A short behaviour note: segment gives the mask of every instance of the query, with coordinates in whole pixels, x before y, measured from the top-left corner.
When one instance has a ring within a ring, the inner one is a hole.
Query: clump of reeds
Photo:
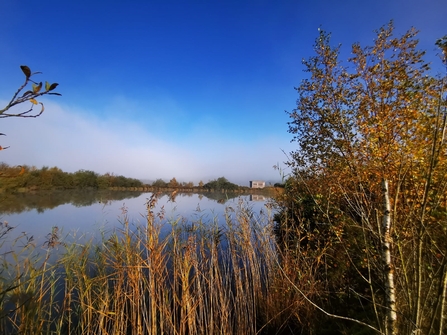
[[[0,334],[41,334],[49,332],[54,319],[58,317],[55,300],[58,294],[57,289],[58,274],[56,266],[51,265],[50,258],[54,249],[61,244],[59,240],[58,229],[54,227],[43,246],[44,253],[37,253],[33,237],[23,233],[17,237],[7,245],[5,238],[13,228],[4,222],[0,224],[0,255],[1,259],[0,268]]]
[[[279,332],[286,327],[297,306],[297,295],[286,288],[287,284],[278,268],[280,263],[278,251],[272,231],[272,216],[267,207],[262,213],[254,213],[248,205],[241,200],[235,208],[226,208],[225,222],[221,222],[215,217],[209,222],[200,217],[192,222],[180,218],[170,222],[165,220],[164,211],[154,212],[157,199],[155,195],[147,201],[147,214],[143,225],[129,222],[126,211],[123,216],[122,228],[103,238],[102,243],[64,244],[65,252],[50,265],[49,254],[59,242],[56,231],[47,239],[47,255],[39,263],[29,251],[23,261],[20,253],[10,262],[6,262],[6,255],[1,269],[0,298],[0,333],[41,334],[209,334],[255,334]],[[23,251],[28,251],[30,245],[25,245]]]

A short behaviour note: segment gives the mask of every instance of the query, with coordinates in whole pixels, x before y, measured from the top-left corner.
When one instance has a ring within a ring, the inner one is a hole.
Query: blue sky
[[[447,4],[445,0],[311,1],[97,1],[44,1],[0,1],[0,101],[3,106],[24,79],[19,67],[23,64],[44,73],[35,78],[60,83],[58,90],[64,96],[45,99],[46,111],[39,119],[0,119],[0,132],[7,133],[0,144],[11,148],[0,152],[0,161],[13,165],[57,166],[66,171],[91,170],[101,173],[110,172],[147,180],[176,178],[180,181],[207,181],[222,176],[245,186],[250,179],[280,180],[281,176],[272,166],[278,164],[284,167],[285,154],[295,149],[287,130],[287,113],[295,107],[297,95],[294,89],[304,77],[301,60],[312,55],[312,46],[320,27],[332,33],[332,43],[342,43],[342,58],[348,59],[352,43],[371,44],[374,37],[373,31],[393,19],[398,35],[413,26],[420,30],[420,48],[427,50],[427,58],[433,61],[435,71],[443,71],[436,57],[435,40],[447,33]]]

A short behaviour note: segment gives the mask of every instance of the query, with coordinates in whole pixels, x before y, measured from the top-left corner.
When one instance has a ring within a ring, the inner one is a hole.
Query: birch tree
[[[350,277],[342,294],[354,295],[368,312],[359,318],[383,334],[440,334],[445,332],[447,249],[447,154],[445,142],[446,114],[446,77],[431,74],[430,64],[423,60],[425,52],[418,49],[417,30],[411,29],[399,37],[393,37],[393,22],[377,30],[373,46],[364,47],[357,43],[352,46],[352,56],[345,65],[339,58],[341,46],[331,47],[329,34],[321,30],[314,46],[315,55],[302,61],[309,75],[296,89],[298,94],[297,107],[290,113],[289,130],[298,149],[291,153],[289,163],[293,172],[291,179],[302,186],[318,212],[318,224],[330,232],[330,247],[326,249],[327,259],[338,259],[354,277]],[[340,287],[339,277],[326,276],[330,288]],[[437,41],[445,61],[445,38]],[[296,202],[303,194],[285,194]],[[329,275],[333,264],[326,263],[324,267]],[[284,202],[284,211],[293,210]]]

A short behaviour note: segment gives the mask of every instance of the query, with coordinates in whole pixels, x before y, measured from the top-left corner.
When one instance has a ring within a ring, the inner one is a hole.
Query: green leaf
[[[50,87],[50,85],[46,80],[45,85],[45,90],[48,91],[49,91]]]
[[[31,71],[29,67],[24,65],[22,65],[20,66],[22,71],[25,75],[27,79],[31,76]]]

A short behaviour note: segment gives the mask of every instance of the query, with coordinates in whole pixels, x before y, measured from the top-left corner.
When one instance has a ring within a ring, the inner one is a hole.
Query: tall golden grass
[[[155,195],[147,201],[147,213],[144,224],[132,224],[124,212],[122,228],[103,238],[101,243],[86,242],[64,244],[59,239],[57,229],[49,234],[44,255],[37,253],[31,239],[24,235],[15,242],[26,241],[18,250],[3,253],[0,276],[0,334],[124,334],[128,335],[153,334],[269,334],[290,333],[292,325],[299,321],[297,315],[302,299],[293,291],[279,266],[283,263],[273,235],[272,214],[268,206],[260,213],[254,213],[247,203],[240,200],[236,208],[226,207],[225,222],[218,222],[217,217],[206,223],[201,216],[192,222],[179,219],[170,222],[165,219],[163,211],[154,212],[157,199]],[[7,233],[9,227],[3,226],[1,232]]]

